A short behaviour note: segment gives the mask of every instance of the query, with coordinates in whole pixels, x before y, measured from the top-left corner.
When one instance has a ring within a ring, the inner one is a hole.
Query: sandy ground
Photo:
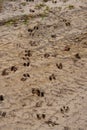
[[[53,2],[50,0],[47,2],[36,0],[30,2],[26,2],[23,0],[17,0],[19,1],[4,2],[0,15],[0,130],[87,130],[87,4],[86,0],[57,0],[57,3]],[[20,17],[25,15],[28,16],[26,20]],[[19,15],[19,19],[14,22],[11,20],[18,17]]]

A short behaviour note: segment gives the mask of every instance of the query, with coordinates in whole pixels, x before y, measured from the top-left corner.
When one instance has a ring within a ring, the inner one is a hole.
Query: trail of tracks
[[[11,24],[6,24],[0,27],[0,94],[4,96],[4,100],[0,102],[0,130],[51,130],[49,129],[56,130],[86,130],[87,128],[87,82],[87,12],[86,8],[82,8],[82,5],[87,7],[86,3],[83,1],[78,4],[75,0],[72,4],[76,7],[72,9],[60,10],[57,8],[51,8],[46,18],[41,17],[41,15],[38,17],[29,18],[26,24],[23,21],[17,20],[15,24],[14,22]],[[69,1],[62,5],[66,7],[71,3]],[[38,93],[33,94],[32,89],[38,90]],[[50,1],[45,4],[49,5]],[[40,96],[42,92],[44,95]]]

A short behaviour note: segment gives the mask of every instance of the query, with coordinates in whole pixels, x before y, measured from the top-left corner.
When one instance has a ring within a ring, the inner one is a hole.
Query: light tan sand
[[[0,95],[4,95],[4,100],[0,102],[0,130],[87,130],[87,4],[86,0],[68,0],[64,2],[66,0],[58,0],[56,4],[51,1],[41,3],[46,5],[38,9],[34,8],[41,2],[35,0],[35,2],[28,2],[25,6],[21,5],[22,0],[17,0],[19,1],[5,3],[1,13],[0,14],[0,22],[3,26],[0,26]],[[44,96],[38,96],[37,93],[32,94],[32,88],[38,89],[42,92],[44,92]],[[23,19],[21,21],[21,16],[25,14],[28,16],[27,21]],[[32,13],[28,12],[30,8],[35,10],[36,12]],[[20,15],[19,19],[14,22],[12,18],[14,19]],[[25,50],[30,50],[28,58]],[[26,78],[22,75],[27,74],[29,75]],[[29,18],[31,13],[32,16],[33,14],[33,18]],[[15,65],[15,70],[11,68]],[[29,67],[25,65],[29,63]],[[18,10],[14,10],[15,7]],[[45,13],[47,15],[45,18]]]

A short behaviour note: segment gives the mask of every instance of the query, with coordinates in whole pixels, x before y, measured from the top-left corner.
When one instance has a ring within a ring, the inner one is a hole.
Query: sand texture
[[[48,0],[46,3],[45,0],[34,0],[29,1],[21,0],[11,0],[9,1],[5,0],[0,2],[0,130],[87,130],[87,0]]]

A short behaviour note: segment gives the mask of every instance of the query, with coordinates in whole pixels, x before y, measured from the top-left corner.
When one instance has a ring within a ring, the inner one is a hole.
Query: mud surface
[[[5,0],[1,5],[2,7],[0,11],[0,130],[87,130],[87,4],[86,0],[57,0],[45,2],[37,0],[27,2],[22,0],[7,1]]]

